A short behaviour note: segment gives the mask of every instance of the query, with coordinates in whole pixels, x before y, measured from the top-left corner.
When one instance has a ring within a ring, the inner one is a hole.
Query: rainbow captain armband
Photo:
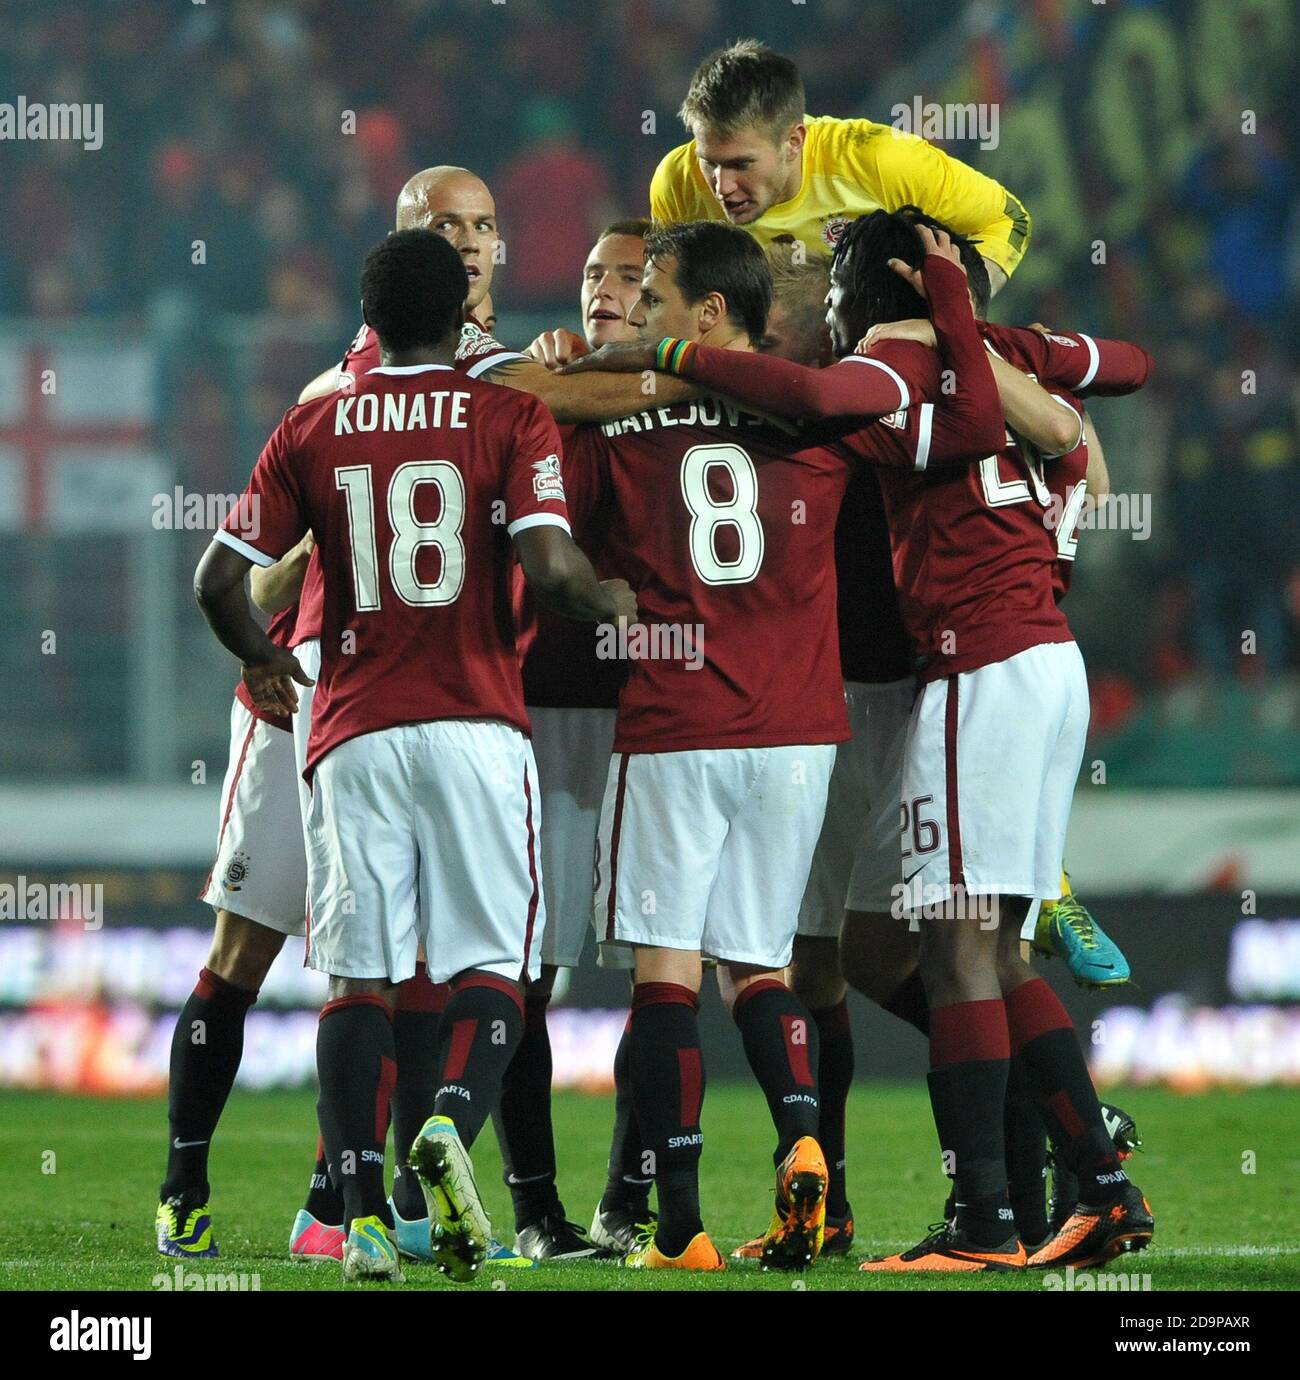
[[[661,340],[656,350],[656,370],[682,376],[687,372],[689,361],[697,347],[695,343],[677,338],[668,337]]]

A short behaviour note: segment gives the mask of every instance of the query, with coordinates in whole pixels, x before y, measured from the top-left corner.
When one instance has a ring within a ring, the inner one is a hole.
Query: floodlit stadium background
[[[1147,392],[1094,410],[1131,530],[1085,531],[1068,610],[1090,668],[1094,718],[1067,858],[1078,889],[1132,959],[1137,985],[1109,998],[1068,993],[1100,1076],[1189,1088],[1300,1080],[1300,389],[1296,374],[1300,109],[1294,99],[1300,18],[1288,0],[1043,0],[1039,3],[725,0],[449,0],[356,6],[317,0],[191,5],[145,0],[25,0],[0,26],[0,98],[103,103],[103,147],[0,140],[0,656],[0,1085],[121,1093],[162,1087],[173,1018],[205,956],[210,913],[195,899],[212,856],[234,670],[193,609],[189,577],[212,524],[158,524],[158,513],[239,491],[266,435],[304,382],[337,357],[355,330],[359,256],[388,228],[397,187],[418,166],[457,161],[484,175],[496,193],[507,254],[492,290],[507,343],[575,319],[579,269],[595,230],[614,216],[644,213],[651,169],[684,135],[674,114],[698,57],[737,34],[753,33],[799,59],[813,112],[891,120],[896,104],[978,101],[998,112],[997,147],[948,146],[1016,191],[1034,216],[1033,245],[994,318],[1055,323],[1140,341],[1157,359]],[[249,1021],[243,1087],[298,1086],[311,1080],[320,979],[285,952]],[[588,968],[552,1010],[557,1082],[605,1086],[625,986]],[[858,1070],[869,1077],[916,1073],[924,1048],[911,1032],[860,1007]],[[740,1045],[712,1001],[705,1038],[718,1077],[741,1073]]]

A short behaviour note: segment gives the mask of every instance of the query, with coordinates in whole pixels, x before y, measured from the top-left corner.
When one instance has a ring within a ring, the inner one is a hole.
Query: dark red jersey
[[[627,681],[619,701],[615,751],[651,752],[839,742],[849,737],[836,629],[835,526],[851,465],[835,445],[804,443],[758,417],[711,397],[596,427],[578,428],[568,446],[567,470],[575,484],[597,481],[613,500],[603,551],[608,570],[627,579],[637,594],[641,622],[629,630],[627,646],[606,648],[626,655]]]
[[[1092,395],[1121,395],[1143,387],[1153,366],[1150,356],[1138,346],[1115,340],[1098,340],[1083,333],[1063,332],[1041,333],[1033,330],[980,323],[987,346],[1031,376],[1063,404],[1082,414],[1082,397]],[[1042,466],[1050,501],[1046,516],[1054,535],[1057,559],[1053,574],[1055,599],[1060,602],[1068,591],[1078,544],[1079,521],[1086,502],[1087,447],[1082,444]]]
[[[852,453],[881,464],[881,449],[893,458],[879,474],[888,517],[901,610],[920,661],[923,678],[931,679],[1005,659],[1038,643],[1073,640],[1056,600],[1056,548],[1046,517],[1050,498],[1037,455],[1026,454],[1004,428],[976,464],[938,466],[936,438],[945,408],[933,409],[934,392],[903,375],[892,384],[875,375],[855,390],[847,359],[827,370],[806,370],[782,361],[762,360],[758,369],[745,369],[743,357],[696,350],[683,371],[744,401],[781,413],[807,418],[846,418],[881,410],[880,401],[896,393],[901,409],[846,441]],[[981,326],[985,338],[1016,365],[1075,393],[1128,391],[1141,385],[1150,370],[1150,359],[1141,348],[1122,342]],[[951,269],[928,255],[924,270],[940,341],[969,319],[969,310],[955,315]],[[901,358],[889,347],[908,343],[887,341],[870,355],[898,374]],[[966,355],[954,367],[960,385],[974,362]]]
[[[539,607],[525,586],[521,591],[519,610],[519,641],[526,706],[542,708],[616,708],[627,669],[625,660],[600,655],[604,644],[599,627],[557,615]],[[603,578],[610,574],[603,548],[603,535],[609,519],[608,499],[601,501],[595,492],[569,482],[570,465],[565,460],[566,494],[573,537]],[[566,454],[577,428],[562,424],[559,429]]]
[[[468,315],[456,348],[455,368],[473,378],[479,378],[504,363],[525,359],[524,355],[503,346],[481,327],[473,315]],[[314,552],[309,561],[299,599],[296,624],[292,626],[292,646],[320,636],[323,584],[318,556]],[[337,378],[338,390],[345,393],[355,391],[357,382],[380,363],[378,340],[369,325],[363,325],[340,363]]]
[[[883,571],[866,564],[866,584],[877,597],[860,605],[853,650],[879,645],[892,648],[889,680],[908,672],[896,619],[901,615],[914,655],[926,666],[933,658],[935,636],[927,603],[940,592],[922,585],[921,572],[928,564],[922,532],[908,533],[915,514],[898,510],[897,495],[969,485],[979,460],[1005,437],[996,388],[960,270],[937,256],[927,256],[923,269],[943,354],[908,341],[887,341],[866,356],[850,356],[825,370],[808,369],[782,360],[693,347],[682,372],[748,403],[802,418],[861,418],[872,413],[889,414],[846,435],[843,443],[850,455],[882,468],[878,478],[888,522],[898,603],[888,600]],[[851,531],[870,515],[857,514],[846,522],[839,544],[853,552]],[[841,618],[853,625],[853,601],[841,599]],[[870,548],[857,548],[857,559],[865,564],[871,560]],[[901,559],[899,544],[911,540],[910,554]],[[948,626],[940,606],[940,629]],[[845,659],[846,679],[854,667]]]
[[[498,719],[528,731],[515,645],[512,534],[539,523],[568,527],[555,424],[545,406],[529,395],[469,377],[444,365],[371,369],[348,395],[336,394],[290,410],[264,449],[242,502],[218,536],[259,564],[272,564],[311,528],[323,572],[322,666],[313,704],[307,768],[336,745],[357,735],[404,723],[461,717]]]

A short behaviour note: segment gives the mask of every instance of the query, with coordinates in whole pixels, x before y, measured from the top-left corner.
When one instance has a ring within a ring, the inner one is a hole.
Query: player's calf
[[[357,1219],[375,1218],[390,1226],[384,1182],[384,1165],[390,1100],[397,1073],[391,1020],[396,987],[385,979],[356,979],[333,977],[318,1028],[317,1061],[320,1090],[319,1114],[322,1134],[329,1161],[336,1166],[344,1202],[344,1226]]]
[[[629,1043],[629,1058],[634,1102],[657,1191],[659,1214],[652,1245],[665,1260],[679,1260],[703,1231],[699,1201],[698,1171],[703,1141],[700,1118],[705,1082],[697,1021],[699,957],[673,951],[638,949]],[[693,968],[695,986],[659,979],[659,973],[690,977]],[[663,963],[653,961],[662,954]]]

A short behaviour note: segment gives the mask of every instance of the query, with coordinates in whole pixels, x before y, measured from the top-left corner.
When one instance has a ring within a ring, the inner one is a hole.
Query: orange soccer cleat
[[[665,1255],[658,1247],[651,1231],[647,1231],[639,1238],[638,1245],[624,1257],[622,1263],[626,1268],[649,1269],[672,1269],[708,1272],[725,1270],[725,1262],[705,1231],[697,1233],[680,1255],[672,1257]]]
[[[951,1223],[946,1222],[935,1227],[931,1235],[910,1250],[886,1257],[869,1259],[858,1267],[864,1272],[905,1272],[916,1271],[939,1272],[1001,1272],[1024,1268],[1027,1262],[1027,1254],[1023,1245],[1014,1234],[997,1247],[983,1246],[971,1241]]]

